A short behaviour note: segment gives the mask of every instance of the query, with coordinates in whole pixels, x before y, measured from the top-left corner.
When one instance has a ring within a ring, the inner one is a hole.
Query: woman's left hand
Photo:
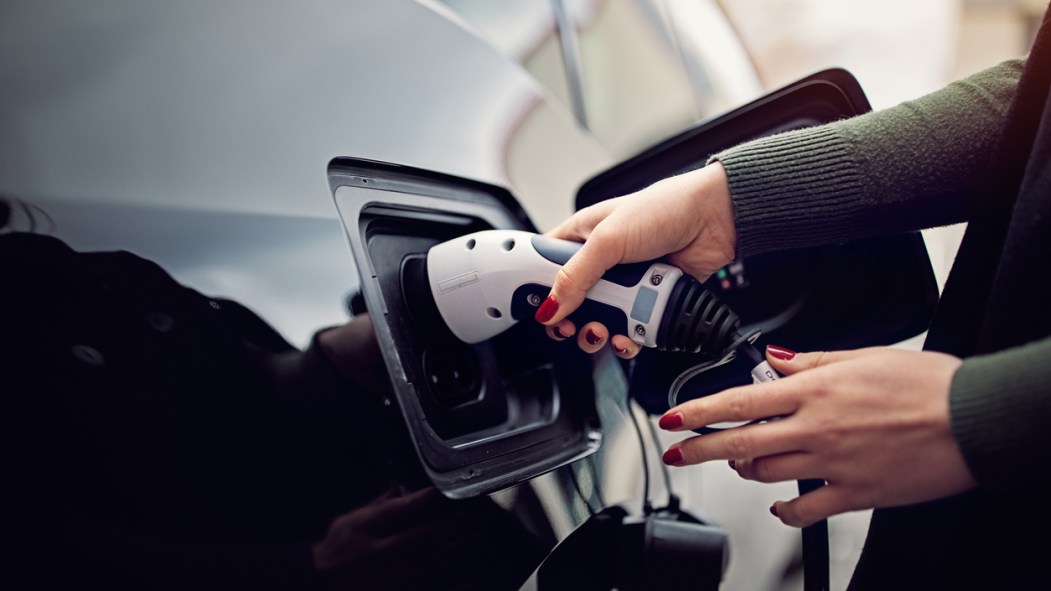
[[[825,479],[828,485],[793,500],[776,502],[770,511],[788,525],[804,527],[832,515],[858,509],[906,505],[954,495],[977,486],[952,435],[949,408],[950,383],[962,360],[940,353],[873,348],[850,351],[799,354],[773,345],[767,349],[767,360],[786,377],[780,380],[735,388],[707,397],[692,400],[669,410],[661,419],[661,427],[678,432],[726,421],[740,421],[780,417],[766,422],[690,438],[672,445],[664,455],[665,463],[680,466],[720,459],[729,461],[742,477],[762,482],[808,479]]]

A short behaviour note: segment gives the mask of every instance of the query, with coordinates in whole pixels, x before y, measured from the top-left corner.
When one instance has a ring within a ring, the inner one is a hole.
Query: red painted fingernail
[[[728,463],[730,468],[736,470],[736,464],[735,460],[729,460]]]
[[[769,510],[772,515],[779,518],[779,516],[777,508],[776,503],[775,503],[770,506]]]
[[[538,309],[535,315],[535,319],[540,323],[544,323],[552,319],[557,312],[560,305],[554,295],[549,295]]]
[[[558,326],[553,327],[553,332],[557,338],[563,339],[567,338],[567,335],[564,335],[560,330]]]
[[[787,361],[795,357],[797,353],[789,349],[775,345],[767,345],[766,349],[769,354],[777,359]]]
[[[662,459],[663,463],[667,465],[678,465],[682,463],[684,459],[683,455],[680,449],[674,447],[669,449],[663,454]]]
[[[588,329],[585,335],[585,339],[588,344],[592,345],[596,345],[602,341],[602,338],[591,329]]]
[[[685,422],[684,415],[680,412],[676,412],[668,414],[661,417],[659,421],[659,428],[667,430],[677,429],[683,426]]]

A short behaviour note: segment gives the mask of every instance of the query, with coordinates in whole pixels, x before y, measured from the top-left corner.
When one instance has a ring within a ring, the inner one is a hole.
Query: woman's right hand
[[[721,164],[716,162],[703,168],[660,181],[636,193],[601,202],[578,212],[548,234],[557,238],[584,242],[583,246],[559,271],[549,296],[537,311],[536,319],[547,327],[549,336],[559,341],[577,334],[578,345],[588,353],[601,349],[609,337],[606,326],[593,322],[584,325],[578,333],[576,325],[564,318],[581,305],[588,290],[614,265],[651,260],[667,255],[667,261],[702,281],[733,259],[736,251],[736,234],[733,211],[726,173]],[[641,347],[624,335],[617,335],[611,340],[615,351],[621,358],[632,358]]]

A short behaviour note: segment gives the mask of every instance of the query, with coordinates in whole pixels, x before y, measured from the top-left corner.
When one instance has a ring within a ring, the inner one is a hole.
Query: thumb
[[[875,348],[841,351],[823,351],[803,353],[799,353],[778,345],[767,345],[766,350],[766,357],[773,368],[784,375],[789,375],[803,371],[868,355],[872,353]]]
[[[805,527],[828,517],[856,509],[849,496],[842,488],[833,484],[828,484],[792,500],[775,502],[770,511],[786,525],[797,527]]]
[[[603,238],[604,234],[593,233],[580,249],[566,263],[558,272],[553,283],[550,294],[537,311],[535,317],[538,322],[547,325],[556,324],[578,308],[585,298],[588,291],[602,276],[610,268],[619,263],[621,250],[614,239]]]

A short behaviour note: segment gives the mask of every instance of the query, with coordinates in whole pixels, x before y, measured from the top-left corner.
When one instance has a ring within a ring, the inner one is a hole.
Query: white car
[[[346,321],[353,296],[361,292],[378,330],[404,417],[427,474],[450,495],[492,494],[553,549],[602,508],[632,502],[613,521],[628,532],[640,511],[645,469],[655,481],[646,491],[658,506],[658,451],[646,435],[644,468],[626,405],[629,395],[651,413],[667,407],[667,384],[698,360],[646,352],[629,370],[609,354],[590,359],[562,350],[508,363],[514,346],[510,337],[472,348],[430,344],[417,305],[397,295],[401,266],[441,240],[488,227],[545,231],[582,206],[637,189],[659,178],[702,165],[711,152],[752,137],[863,112],[869,108],[854,79],[840,71],[826,72],[764,97],[743,47],[713,0],[575,0],[489,2],[482,0],[142,2],[7,2],[0,10],[0,192],[37,204],[54,220],[54,233],[78,250],[127,249],[155,261],[188,286],[242,302],[300,346],[319,328]],[[919,236],[902,236],[758,257],[724,270],[711,284],[748,324],[803,347],[839,347],[894,342],[923,330],[937,293]],[[596,580],[631,589],[642,571],[658,583],[651,558],[641,551],[599,562],[591,555],[577,565]],[[693,379],[684,395],[699,396],[748,378],[732,363]],[[450,399],[430,385],[460,364],[479,374],[452,388],[467,388]],[[552,589],[575,576],[560,558],[529,583]],[[720,584],[726,543],[714,527],[716,568],[699,586]]]

